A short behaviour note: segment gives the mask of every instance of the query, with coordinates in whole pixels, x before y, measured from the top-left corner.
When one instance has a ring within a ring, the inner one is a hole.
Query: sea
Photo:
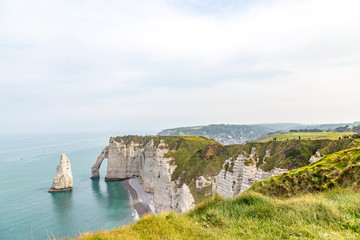
[[[119,181],[104,182],[104,178],[106,174],[107,163],[105,159],[100,169],[100,180],[91,180],[91,168],[98,156],[109,141],[109,135],[105,134],[64,134],[12,135],[0,136],[0,240],[33,239],[48,239],[74,237],[83,232],[111,229],[133,222],[138,218],[132,207],[129,194]],[[56,173],[56,168],[60,161],[61,153],[66,153],[71,163],[74,184],[73,191],[48,193]]]

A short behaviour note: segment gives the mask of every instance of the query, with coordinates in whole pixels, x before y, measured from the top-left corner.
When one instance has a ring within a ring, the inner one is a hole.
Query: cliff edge
[[[134,177],[139,177],[145,191],[153,194],[153,201],[156,213],[164,211],[169,211],[184,212],[190,210],[195,206],[193,197],[187,185],[184,182],[181,186],[179,181],[172,181],[172,174],[177,166],[172,163],[173,158],[166,156],[171,147],[162,139],[156,139],[145,137],[141,138],[133,137],[110,138],[109,145],[105,147],[92,168],[92,179],[99,178],[99,169],[104,159],[108,158],[108,165],[107,174],[104,180],[117,180],[126,179]]]

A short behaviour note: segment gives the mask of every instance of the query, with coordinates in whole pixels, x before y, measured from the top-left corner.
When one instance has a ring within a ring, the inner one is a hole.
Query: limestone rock
[[[123,142],[117,142],[114,138],[110,138],[109,145],[105,147],[97,159],[95,163],[92,168],[92,179],[99,178],[99,169],[103,160],[108,157],[108,165],[107,174],[105,178],[107,180],[116,180],[139,176],[139,169],[138,167],[140,158],[136,155],[139,154],[139,144],[132,142],[127,145]]]
[[[224,197],[234,197],[247,189],[253,184],[258,181],[266,179],[272,176],[280,174],[287,171],[287,169],[283,169],[275,168],[268,172],[264,171],[259,167],[258,169],[255,163],[259,161],[257,157],[255,152],[256,148],[252,148],[249,158],[241,154],[235,159],[230,158],[226,160],[222,168],[217,177],[213,178],[212,186],[213,196],[216,192],[220,195]],[[270,151],[266,151],[263,161],[268,157],[270,157]],[[232,171],[230,171],[231,167],[232,165]]]
[[[251,165],[246,165],[245,163],[249,158],[241,154],[234,160],[231,158],[226,160],[222,168],[217,177],[216,184],[215,191],[224,197],[235,197],[241,192],[245,190],[255,182],[256,169],[256,165],[253,161]],[[232,172],[226,169],[226,164],[234,166]]]
[[[201,189],[207,186],[211,185],[211,181],[208,181],[204,178],[206,177],[201,176],[195,181],[196,187],[197,189]]]
[[[169,149],[164,141],[160,140],[159,146],[155,146],[154,141],[150,140],[143,148],[137,143],[131,142],[127,144],[121,139],[117,142],[114,138],[110,138],[109,145],[104,148],[92,168],[92,178],[99,178],[99,169],[103,160],[106,158],[108,159],[108,165],[107,174],[104,180],[115,180],[135,177],[139,176],[145,191],[153,194],[152,200],[156,213],[164,211],[171,211],[184,212],[194,208],[194,200],[189,189],[185,184],[180,187],[178,181],[172,181],[171,176],[177,166],[171,163],[172,158],[166,158],[165,156]]]
[[[179,190],[177,203],[176,210],[178,212],[182,213],[194,208],[194,199],[190,191],[189,187],[185,184],[183,184],[180,190]]]
[[[313,163],[322,159],[323,157],[320,152],[319,150],[314,154],[316,155],[311,156],[310,160],[309,158],[309,163]]]
[[[91,179],[96,179],[100,177],[99,170],[100,167],[103,160],[108,157],[109,146],[106,146],[102,151],[101,153],[97,159],[95,163],[92,167],[92,175]]]
[[[65,191],[72,190],[73,188],[73,177],[72,175],[70,162],[65,153],[61,153],[60,163],[57,167],[57,171],[52,185],[49,191],[49,192],[60,191]]]
[[[266,153],[263,159],[263,164],[267,163],[266,162],[265,160],[267,160],[265,159],[271,157],[271,150],[266,150]]]

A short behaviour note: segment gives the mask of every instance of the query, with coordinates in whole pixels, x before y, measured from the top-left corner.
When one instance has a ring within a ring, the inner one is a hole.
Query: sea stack
[[[73,177],[72,175],[70,162],[68,158],[65,154],[66,153],[61,153],[60,163],[57,167],[57,171],[52,185],[49,191],[49,192],[64,191],[68,191],[73,189]]]

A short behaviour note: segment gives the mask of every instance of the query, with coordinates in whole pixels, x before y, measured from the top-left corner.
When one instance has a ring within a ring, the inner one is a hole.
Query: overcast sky
[[[360,0],[257,0],[220,1],[216,0],[153,0],[149,1],[141,0],[0,0],[0,129],[2,133],[77,131],[101,131],[156,132],[166,128],[215,123],[244,124],[272,122],[326,123],[333,122],[352,122],[360,119],[360,13]]]

